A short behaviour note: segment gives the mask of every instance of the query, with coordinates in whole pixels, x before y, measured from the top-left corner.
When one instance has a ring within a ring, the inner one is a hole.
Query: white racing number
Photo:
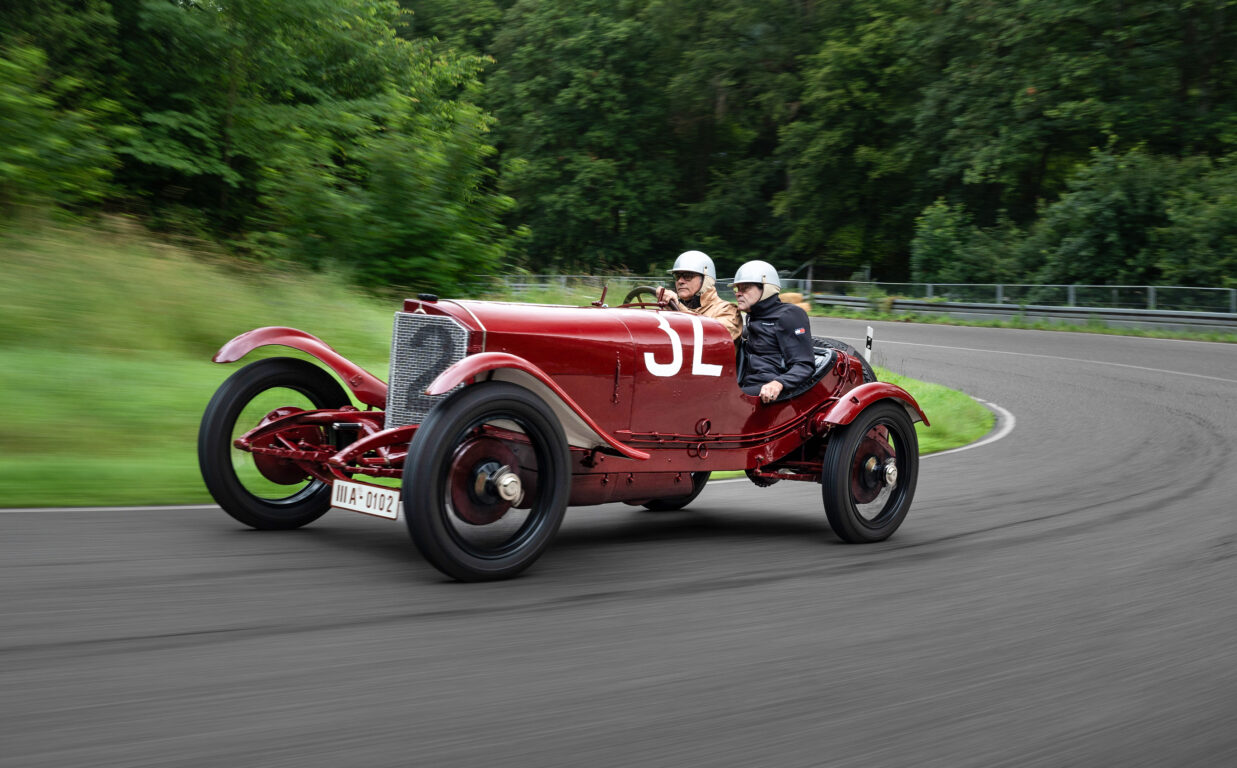
[[[670,338],[672,355],[670,363],[657,363],[652,352],[646,352],[644,356],[645,365],[651,374],[660,377],[669,377],[677,375],[682,368],[683,358],[682,342],[678,334],[670,325],[665,316],[659,314],[657,318],[659,326]],[[693,328],[693,354],[691,375],[712,376],[720,376],[723,366],[716,364],[707,364],[702,361],[703,339],[703,327],[699,317],[693,316],[688,318]]]

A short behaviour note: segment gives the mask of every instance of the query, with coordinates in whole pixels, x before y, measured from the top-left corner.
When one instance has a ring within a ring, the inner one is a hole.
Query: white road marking
[[[924,455],[920,458],[926,459],[955,453],[976,448],[993,443],[1009,435],[1013,430],[1016,424],[1016,419],[1010,411],[996,404],[976,398],[976,400],[997,413],[999,419],[1000,427],[996,432],[977,442],[956,448]]]

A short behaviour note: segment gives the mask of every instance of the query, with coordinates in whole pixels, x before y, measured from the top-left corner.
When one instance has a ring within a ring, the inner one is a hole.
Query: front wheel
[[[410,443],[404,469],[402,494],[407,525],[414,544],[427,560],[444,574],[462,581],[480,581],[510,578],[530,566],[547,548],[563,519],[570,490],[569,448],[563,430],[552,412],[538,397],[522,387],[503,382],[486,382],[463,388],[433,408]]]
[[[823,464],[822,495],[829,524],[837,536],[847,543],[867,543],[885,540],[897,530],[908,513],[917,483],[918,467],[918,444],[914,426],[903,407],[889,402],[879,402],[868,407],[851,423],[830,437]]]
[[[257,455],[235,448],[235,439],[266,422],[298,411],[349,406],[350,399],[340,384],[323,369],[308,362],[291,358],[268,358],[251,363],[230,376],[213,396],[203,416],[198,437],[199,466],[206,486],[217,503],[234,519],[259,530],[296,529],[322,516],[331,507],[330,486],[290,461]],[[269,436],[274,447],[293,448],[302,442],[329,447],[333,441],[323,427],[302,426]]]

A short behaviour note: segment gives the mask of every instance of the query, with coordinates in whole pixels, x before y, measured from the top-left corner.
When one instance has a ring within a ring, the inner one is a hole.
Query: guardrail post
[[[1156,290],[1155,286],[1148,286],[1148,309],[1152,310],[1156,309]]]

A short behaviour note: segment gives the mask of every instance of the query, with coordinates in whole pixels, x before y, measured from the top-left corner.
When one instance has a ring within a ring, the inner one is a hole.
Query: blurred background
[[[1000,407],[999,441],[926,457],[909,521],[889,543],[851,548],[830,535],[815,483],[712,482],[687,511],[652,515],[618,503],[568,515],[551,551],[526,578],[488,585],[446,584],[390,522],[341,512],[303,530],[273,536],[235,524],[209,504],[196,464],[196,427],[210,395],[233,369],[209,361],[227,339],[260,325],[295,325],[384,376],[393,312],[409,291],[480,297],[497,284],[525,300],[576,302],[597,298],[599,284],[563,277],[604,275],[615,287],[661,275],[688,248],[710,252],[724,278],[748,258],[768,259],[793,278],[833,281],[835,298],[894,304],[896,295],[988,303],[1095,299],[1146,308],[1182,294],[1156,288],[1237,289],[1237,0],[0,0],[0,508],[0,768],[373,765],[1022,767],[1237,765],[1234,564],[1237,560],[1237,345],[818,317],[812,331],[860,343],[875,324],[874,363]],[[936,434],[964,420],[937,404],[925,406]],[[1237,297],[1193,308],[1237,318]],[[91,508],[193,502],[205,506],[175,510]]]
[[[80,212],[104,210],[131,213],[152,229],[203,238],[236,255],[320,265],[339,261],[364,284],[454,287],[471,274],[657,272],[688,246],[714,254],[722,274],[757,256],[790,270],[810,261],[820,279],[943,282],[1233,286],[1237,229],[1237,11],[1230,2],[1088,2],[682,0],[41,0],[0,6],[0,206],[45,201]]]
[[[661,274],[688,247],[710,252],[723,278],[751,257],[773,261],[787,277],[897,285],[982,284],[982,297],[1071,286],[1191,286],[1213,290],[1230,312],[1237,273],[1237,13],[1231,2],[985,2],[710,0],[42,0],[0,4],[0,382],[7,401],[33,402],[0,437],[0,496],[11,506],[46,499],[48,482],[30,482],[30,456],[59,456],[65,463],[54,484],[58,503],[96,503],[103,476],[116,477],[114,502],[202,498],[198,479],[157,480],[152,468],[189,461],[197,415],[225,372],[206,362],[223,341],[256,325],[294,325],[320,336],[380,374],[385,368],[390,313],[409,291],[478,296],[497,289],[530,300],[586,302],[601,290],[525,289],[543,275],[608,275],[617,288]],[[82,458],[70,434],[103,447]]]

